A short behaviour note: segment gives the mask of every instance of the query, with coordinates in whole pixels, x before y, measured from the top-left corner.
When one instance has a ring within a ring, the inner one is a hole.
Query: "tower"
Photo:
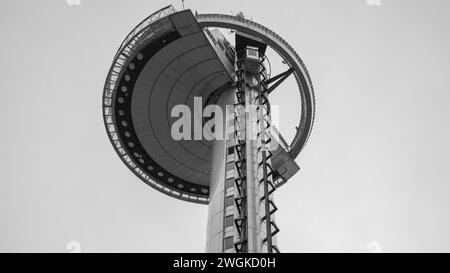
[[[298,54],[276,33],[257,23],[244,18],[242,14],[235,16],[216,14],[205,14],[195,15],[189,10],[177,11],[169,5],[147,17],[131,31],[119,47],[107,76],[103,94],[103,113],[105,125],[111,143],[125,165],[143,181],[154,188],[174,198],[208,205],[208,219],[206,252],[278,252],[275,235],[280,231],[273,218],[277,208],[272,194],[300,169],[294,160],[304,146],[310,134],[314,118],[314,98],[312,84],[308,73]],[[294,76],[300,93],[301,116],[296,134],[291,144],[287,144],[272,123],[269,95],[290,75]],[[269,47],[277,52],[289,68],[284,72],[274,76],[267,72],[265,51]],[[234,30],[234,41],[229,41],[218,28]],[[209,138],[204,135],[217,133],[222,128],[224,138]],[[215,112],[210,109],[222,109]]]

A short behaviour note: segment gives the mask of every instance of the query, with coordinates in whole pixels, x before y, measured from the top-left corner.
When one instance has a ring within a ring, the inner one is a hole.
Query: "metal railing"
[[[154,22],[160,19],[168,16],[174,13],[176,13],[176,9],[171,5],[169,5],[157,11],[149,16],[136,26],[127,36],[119,48],[118,53],[119,53],[124,46],[138,33]]]
[[[113,93],[117,86],[121,72],[123,71],[128,61],[133,56],[135,52],[144,41],[148,41],[148,38],[164,33],[165,31],[173,28],[171,23],[167,18],[167,22],[162,21],[170,15],[176,13],[175,8],[171,5],[157,11],[149,16],[137,25],[127,36],[120,46],[116,53],[105,83],[103,97],[103,111],[104,121],[110,140],[123,162],[136,174],[144,180],[147,184],[152,185],[155,189],[168,194],[176,198],[197,203],[208,204],[208,198],[184,193],[165,186],[159,183],[146,174],[131,158],[127,153],[125,149],[122,145],[113,119]],[[150,26],[159,21],[164,22],[154,29]]]
[[[175,8],[171,5],[157,11],[149,16],[137,25],[127,36],[121,44],[115,55],[113,60],[114,60],[109,72],[107,80],[107,84],[105,86],[106,97],[111,98],[113,92],[116,87],[116,83],[119,75],[129,57],[131,57],[135,50],[149,35],[146,35],[148,28],[151,24],[176,12]]]

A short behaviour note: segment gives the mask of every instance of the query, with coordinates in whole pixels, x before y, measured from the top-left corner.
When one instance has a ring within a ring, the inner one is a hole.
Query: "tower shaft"
[[[225,130],[230,139],[225,141],[216,140],[213,145],[212,167],[211,174],[211,191],[209,209],[207,239],[207,252],[235,252],[240,253],[251,252],[256,253],[276,251],[274,236],[278,231],[273,220],[272,214],[276,211],[273,201],[272,195],[274,188],[272,181],[271,154],[269,147],[270,143],[270,107],[268,103],[266,89],[263,83],[264,77],[264,68],[257,54],[256,69],[246,60],[244,55],[238,57],[236,61],[236,87],[225,92],[220,98],[218,103],[223,109],[228,108]]]

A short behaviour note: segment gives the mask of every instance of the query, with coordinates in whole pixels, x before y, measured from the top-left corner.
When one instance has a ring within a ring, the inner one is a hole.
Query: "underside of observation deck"
[[[189,10],[177,12],[171,7],[166,7],[153,14],[140,23],[128,36],[118,50],[106,80],[103,104],[105,124],[112,144],[123,161],[140,179],[154,188],[173,197],[188,201],[207,204],[209,201],[212,142],[204,140],[174,140],[171,135],[171,127],[178,117],[171,117],[171,109],[177,105],[187,105],[190,109],[194,109],[194,97],[201,97],[204,105],[219,97],[222,90],[226,90],[235,85],[234,62],[222,44],[214,39],[211,34]],[[284,143],[275,151],[272,160],[273,166],[279,166],[274,171],[279,178],[280,185],[299,170],[293,159],[288,146]]]
[[[182,11],[162,18],[151,24],[142,43],[135,47],[118,75],[116,85],[111,95],[111,121],[114,125],[118,143],[124,154],[123,159],[127,161],[127,165],[146,182],[164,192],[180,198],[195,202],[207,203],[209,192],[209,178],[211,159],[211,143],[205,140],[186,140],[176,141],[171,136],[171,126],[176,119],[171,116],[171,109],[176,105],[183,104],[193,110],[193,97],[202,97],[204,102],[216,90],[232,82],[232,78],[190,11]]]

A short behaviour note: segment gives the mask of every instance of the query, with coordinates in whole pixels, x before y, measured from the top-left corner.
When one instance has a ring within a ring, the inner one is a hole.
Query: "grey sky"
[[[381,6],[368,6],[365,0],[312,0],[282,1],[206,1],[185,0],[185,6],[201,13],[226,13],[243,11],[245,15],[277,32],[297,50],[309,69],[316,91],[317,108],[316,121],[310,141],[297,160],[302,170],[276,193],[277,223],[281,229],[277,242],[282,252],[333,251],[366,251],[367,242],[377,241],[385,252],[408,251],[450,251],[450,133],[448,120],[450,116],[449,76],[450,72],[450,2],[445,0],[381,0]],[[101,99],[103,84],[114,54],[127,33],[140,21],[154,11],[171,3],[180,10],[182,1],[142,0],[119,1],[103,0],[82,0],[79,7],[68,6],[65,0],[2,0],[0,4],[1,61],[0,72],[1,85],[0,120],[2,126],[0,168],[0,251],[46,251],[65,252],[68,241],[79,241],[83,251],[204,252],[207,207],[175,200],[154,190],[137,179],[123,164],[110,145],[102,122]],[[272,103],[281,105],[281,130],[290,139],[298,113],[298,95],[287,85],[272,96]]]

